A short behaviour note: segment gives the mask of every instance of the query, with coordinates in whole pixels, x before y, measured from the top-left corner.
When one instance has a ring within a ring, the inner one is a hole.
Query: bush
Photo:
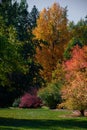
[[[40,107],[42,103],[40,98],[34,95],[28,94],[30,93],[25,93],[22,97],[20,101],[19,107],[22,108],[35,108]]]
[[[19,107],[20,102],[20,98],[16,98],[18,99],[15,99],[12,105],[14,107]]]
[[[49,83],[47,87],[40,90],[38,94],[41,99],[42,99],[43,103],[44,104],[48,106],[49,108],[54,109],[55,109],[57,105],[61,103],[61,95],[60,90],[61,84],[59,83],[51,83],[50,85]]]

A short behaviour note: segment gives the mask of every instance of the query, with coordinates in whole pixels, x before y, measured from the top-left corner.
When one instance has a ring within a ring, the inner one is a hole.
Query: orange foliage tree
[[[65,105],[69,108],[77,109],[80,110],[81,114],[84,115],[84,110],[87,109],[87,46],[85,46],[82,48],[81,49],[78,45],[74,47],[72,51],[72,58],[64,63],[64,67],[66,74],[66,80],[67,82],[65,86],[63,87],[62,92],[62,96],[65,101]]]
[[[56,3],[54,3],[51,7],[47,9],[43,9],[40,13],[40,15],[37,21],[37,27],[33,30],[33,34],[34,34],[36,39],[46,41],[48,43],[47,45],[42,43],[40,45],[41,48],[37,47],[37,51],[36,58],[41,65],[42,65],[44,69],[41,73],[44,78],[48,81],[50,81],[52,77],[52,71],[54,71],[57,63],[58,59],[60,59],[62,58],[63,50],[64,52],[64,47],[67,43],[69,39],[68,36],[67,23],[68,22],[67,17],[67,12],[66,8],[64,8],[60,7],[60,5]]]

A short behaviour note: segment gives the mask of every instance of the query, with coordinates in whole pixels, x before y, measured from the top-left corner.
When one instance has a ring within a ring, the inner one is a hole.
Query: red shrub
[[[35,108],[40,107],[42,103],[40,98],[34,95],[28,94],[30,93],[26,93],[22,96],[19,106],[21,108]]]

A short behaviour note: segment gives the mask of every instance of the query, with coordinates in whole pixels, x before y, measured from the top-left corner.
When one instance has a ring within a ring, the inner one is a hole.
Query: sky
[[[43,8],[46,8],[51,7],[51,6],[54,2],[59,3],[61,7],[66,7],[67,5],[68,12],[67,13],[69,21],[74,21],[76,24],[81,18],[84,19],[87,14],[87,0],[27,0],[28,6],[29,6],[29,10],[30,12],[32,8],[35,4],[37,8],[40,12]]]

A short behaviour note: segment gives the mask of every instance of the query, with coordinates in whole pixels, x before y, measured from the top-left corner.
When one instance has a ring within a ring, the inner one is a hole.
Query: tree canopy
[[[47,9],[43,9],[40,13],[40,15],[38,19],[37,20],[37,26],[33,31],[34,36],[35,34],[35,39],[42,40],[47,42],[47,44],[40,43],[40,47],[37,47],[37,51],[36,58],[39,63],[41,63],[42,66],[44,70],[41,72],[43,76],[46,80],[50,81],[52,77],[52,72],[55,68],[57,64],[58,60],[58,59],[62,59],[63,55],[64,48],[67,43],[69,39],[67,25],[68,20],[67,17],[67,12],[66,8],[59,7],[61,6],[55,2],[51,7]]]

